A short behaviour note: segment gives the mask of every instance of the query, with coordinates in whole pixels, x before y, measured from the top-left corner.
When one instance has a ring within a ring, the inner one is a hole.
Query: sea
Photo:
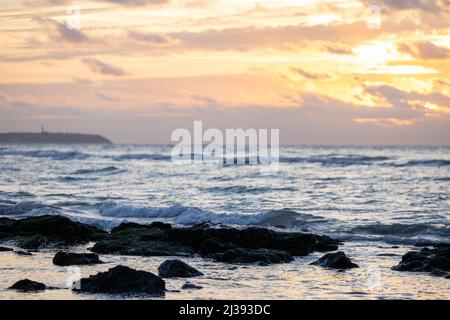
[[[263,267],[242,266],[237,270],[198,258],[190,258],[189,262],[206,271],[206,278],[198,281],[205,289],[190,292],[170,293],[165,297],[175,299],[246,298],[250,299],[357,298],[383,299],[396,298],[450,298],[450,280],[423,274],[404,273],[391,270],[408,250],[418,250],[417,243],[450,242],[450,147],[341,147],[319,146],[280,146],[279,170],[262,170],[261,164],[174,163],[171,158],[172,145],[26,145],[2,144],[0,148],[0,216],[12,218],[49,214],[66,216],[71,219],[109,230],[125,221],[144,223],[163,221],[183,227],[203,222],[240,227],[259,226],[281,231],[297,231],[328,235],[344,242],[341,248],[361,267],[344,273],[326,270],[308,265],[318,254],[296,259],[292,264]],[[2,253],[4,258],[0,260],[0,299],[21,297],[5,289],[15,274],[19,279],[25,268],[38,278],[53,279],[55,286],[64,286],[65,281],[57,276],[61,271],[41,260],[52,254],[44,251],[29,257],[18,257],[11,253]],[[155,270],[161,258],[126,258],[110,257],[111,261]],[[76,299],[90,297],[72,293],[68,288],[27,297]],[[90,272],[106,266],[96,266]]]

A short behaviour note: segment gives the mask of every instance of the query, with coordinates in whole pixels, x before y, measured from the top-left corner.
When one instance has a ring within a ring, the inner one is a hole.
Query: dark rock
[[[118,227],[113,228],[111,231],[112,234],[122,232],[132,232],[136,230],[153,230],[151,229],[168,230],[172,228],[171,224],[167,224],[162,222],[151,222],[153,223],[147,225],[143,224],[139,224],[131,222],[123,222],[125,223],[121,223]]]
[[[33,292],[45,290],[46,289],[46,285],[45,284],[29,280],[30,279],[25,279],[17,282],[8,289],[11,289],[25,292],[29,292],[33,291]]]
[[[129,237],[106,239],[97,242],[90,250],[99,254],[111,254],[135,256],[185,256],[193,254],[195,252],[190,248],[184,247],[179,245],[161,241],[146,240],[136,235],[133,237]]]
[[[0,247],[0,252],[4,252],[13,251],[13,249],[11,248],[4,247]]]
[[[50,238],[53,240],[59,240],[69,242],[82,242],[96,239],[104,233],[104,232],[94,227],[70,220],[71,219],[61,216],[46,215],[44,216],[28,217],[21,220],[17,220],[13,227],[12,232],[18,235],[28,236],[29,235],[39,235]]]
[[[204,287],[196,285],[189,282],[186,282],[182,287],[182,289],[201,289]]]
[[[253,249],[261,249],[259,248],[273,249],[286,251],[292,255],[304,256],[315,251],[323,252],[337,250],[339,242],[328,237],[304,233],[292,233],[278,232],[263,228],[258,228],[254,227],[245,229],[225,228],[192,228],[175,228],[168,231],[167,240],[193,247],[198,252],[204,245],[205,240],[210,239],[238,247]]]
[[[99,258],[97,254],[89,253],[82,253],[82,254],[66,252],[62,252],[60,251],[54,256],[53,260],[53,264],[60,266],[83,265],[98,264],[103,263]]]
[[[345,253],[340,251],[333,253],[329,253],[325,255],[319,259],[310,264],[315,265],[333,269],[343,269],[358,268],[359,266],[351,261],[345,254]]]
[[[96,243],[91,250],[96,253],[103,254],[133,255],[140,256],[189,256],[197,252],[206,257],[233,249],[242,248],[255,250],[260,249],[281,250],[287,252],[291,255],[304,256],[316,251],[323,252],[337,250],[339,242],[328,237],[305,233],[297,233],[279,232],[263,228],[255,228],[239,229],[228,227],[211,227],[209,223],[203,223],[187,228],[173,228],[167,224],[158,222],[147,225],[141,225],[134,223],[123,223],[112,230],[111,234],[105,236]]]
[[[271,249],[252,249],[238,248],[236,249],[227,250],[223,253],[219,253],[212,255],[212,258],[219,262],[234,263],[259,263],[262,265],[274,264],[279,263],[288,263],[293,261],[293,257],[288,253],[284,251]]]
[[[439,274],[442,276],[448,272],[450,272],[450,245],[447,246],[441,245],[432,249],[424,248],[420,251],[415,251],[409,252],[402,256],[402,259],[399,265],[393,267],[392,269],[398,271],[427,272],[430,272],[435,274],[435,275]]]
[[[199,249],[200,254],[204,256],[207,256],[214,253],[221,253],[231,249],[233,249],[237,247],[231,243],[225,243],[216,238],[211,238],[203,241]]]
[[[22,237],[22,239],[20,243],[19,244],[20,247],[24,249],[38,249],[42,246],[46,244],[48,240],[44,237],[40,235],[31,235],[33,236],[28,236]]]
[[[32,254],[32,253],[27,251],[18,250],[14,252],[18,255],[29,256],[33,255]]]
[[[107,233],[94,227],[75,222],[63,216],[49,215],[28,217],[19,220],[15,220],[6,218],[0,218],[0,238],[9,238],[13,240],[19,240],[19,246],[25,249],[37,249],[48,244],[57,245],[69,245],[79,243],[83,243],[88,241],[97,240],[106,235]]]
[[[99,273],[88,278],[80,279],[79,286],[75,286],[73,290],[76,291],[94,293],[121,294],[147,294],[157,296],[163,296],[165,293],[165,281],[161,278],[149,272],[143,271],[139,271],[123,266],[117,266],[110,269],[106,272]]]
[[[204,274],[180,260],[175,259],[173,260],[166,260],[159,266],[158,271],[159,276],[164,278],[183,277],[192,277],[201,276]]]

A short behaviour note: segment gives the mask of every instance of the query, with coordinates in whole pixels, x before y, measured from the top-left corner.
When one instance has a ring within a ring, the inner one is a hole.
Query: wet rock
[[[18,255],[27,256],[32,256],[32,253],[27,251],[18,250],[14,252]]]
[[[28,236],[22,237],[22,239],[20,243],[19,244],[20,247],[24,249],[38,249],[43,246],[48,242],[47,238],[44,237],[40,235],[31,235],[33,236]]]
[[[106,272],[99,273],[88,278],[84,278],[79,281],[79,286],[76,286],[72,289],[75,291],[93,293],[120,294],[145,294],[157,296],[163,296],[165,293],[165,281],[161,278],[149,272],[136,270],[123,266],[117,266],[110,269]]]
[[[0,252],[4,252],[13,251],[13,249],[11,248],[4,247],[0,247]]]
[[[409,252],[402,256],[402,260],[398,265],[393,267],[392,269],[398,271],[425,272],[429,272],[438,275],[443,276],[449,274],[446,272],[450,272],[450,245],[440,245],[432,249],[428,248],[423,248],[422,250]]]
[[[215,238],[210,238],[212,239],[208,239],[204,240],[200,246],[199,250],[201,255],[203,256],[207,256],[216,253],[221,253],[231,249],[233,249],[237,247],[231,243],[225,243]]]
[[[51,238],[51,240],[59,240],[69,242],[82,242],[96,239],[100,236],[105,233],[97,228],[73,221],[68,218],[61,216],[56,216],[46,215],[44,216],[30,217],[19,220],[14,224],[13,233],[26,236],[29,235],[39,235]]]
[[[162,222],[151,222],[153,223],[147,225],[143,224],[139,224],[131,222],[123,222],[125,223],[121,223],[118,227],[113,228],[111,231],[112,234],[117,233],[125,232],[127,233],[132,232],[136,230],[142,231],[143,230],[153,230],[151,229],[168,230],[172,228],[171,224],[167,224]]]
[[[188,256],[193,254],[195,250],[182,246],[162,241],[145,240],[145,234],[143,237],[135,236],[119,238],[105,239],[98,242],[91,248],[91,251],[100,254],[110,254],[134,256]]]
[[[328,237],[304,233],[292,233],[278,232],[263,228],[258,228],[254,227],[245,229],[225,228],[198,228],[193,227],[189,228],[175,228],[168,231],[167,237],[167,241],[178,242],[192,247],[199,252],[207,239],[214,239],[214,241],[238,247],[252,249],[273,249],[286,251],[292,255],[300,256],[304,256],[315,251],[323,252],[337,250],[339,242]]]
[[[280,250],[287,252],[292,255],[303,256],[316,251],[323,252],[337,250],[339,242],[329,237],[305,233],[298,233],[278,232],[263,228],[250,228],[242,229],[220,226],[211,227],[211,223],[203,223],[187,228],[174,228],[167,224],[158,222],[147,225],[141,225],[134,223],[123,223],[112,230],[110,234],[104,237],[93,246],[92,251],[101,254],[135,255],[140,256],[190,256],[197,253],[207,257],[219,253],[223,253],[229,250],[240,248],[257,250],[259,249]]]
[[[315,265],[333,269],[339,269],[344,270],[342,269],[358,268],[359,266],[351,261],[345,254],[345,253],[340,251],[333,253],[329,253],[325,255],[319,259],[310,264]]]
[[[186,277],[194,277],[201,276],[204,274],[180,260],[175,259],[173,260],[166,260],[159,266],[158,271],[159,276],[166,278],[181,277],[185,278]]]
[[[99,258],[97,254],[89,253],[84,253],[80,254],[78,253],[64,252],[60,251],[54,256],[53,260],[53,264],[60,266],[83,265],[98,264],[103,263]]]
[[[254,249],[238,248],[236,249],[227,250],[223,253],[218,253],[213,255],[212,258],[219,262],[234,263],[259,263],[261,266],[271,264],[284,263],[288,263],[293,261],[293,257],[288,253],[284,251],[271,249]]]
[[[106,235],[106,232],[100,230],[94,227],[75,222],[63,216],[49,215],[42,215],[44,216],[27,217],[19,220],[15,220],[6,218],[0,218],[0,238],[19,239],[19,246],[25,249],[36,249],[49,244],[62,244],[67,245],[81,243],[93,240],[97,240]]]
[[[204,287],[196,285],[189,282],[186,282],[182,287],[182,289],[186,290],[193,289],[201,289]]]
[[[24,292],[32,292],[41,291],[46,289],[46,285],[42,283],[36,282],[28,279],[24,279],[17,282],[8,289],[11,289],[16,290]]]

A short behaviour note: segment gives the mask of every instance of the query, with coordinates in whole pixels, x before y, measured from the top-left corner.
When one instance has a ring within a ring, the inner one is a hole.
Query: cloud
[[[442,10],[445,10],[446,6],[450,5],[450,1],[446,0],[432,0],[434,1],[426,0],[380,0],[377,2],[383,4],[387,7],[396,10],[415,10],[419,9],[423,11],[437,13]],[[372,0],[369,4],[373,4]],[[364,2],[369,3],[369,0]]]
[[[424,59],[445,59],[450,57],[450,51],[449,49],[437,46],[432,43],[426,42],[422,42],[417,45],[418,52],[420,56]]]
[[[298,68],[293,67],[291,68],[290,68],[293,72],[302,76],[302,77],[314,80],[319,80],[328,79],[329,77],[328,75],[324,74],[315,73],[303,70],[304,69]]]
[[[438,92],[432,92],[426,94],[414,91],[404,91],[389,85],[381,85],[379,86],[369,86],[365,88],[367,92],[377,97],[384,98],[394,107],[398,109],[413,109],[418,112],[423,113],[437,112],[442,114],[450,112],[450,97]],[[431,105],[436,107],[431,109],[427,106],[431,106]]]
[[[120,101],[120,99],[116,97],[100,92],[96,92],[94,93],[97,98],[110,102],[115,102]]]
[[[74,28],[70,28],[64,23],[59,22],[51,19],[43,18],[35,18],[34,20],[42,24],[47,27],[47,31],[51,39],[55,41],[63,41],[71,43],[82,43],[90,41],[89,37],[81,31]]]
[[[105,2],[106,2],[123,5],[126,6],[142,6],[157,5],[161,5],[170,3],[170,0],[99,0]]]
[[[134,31],[128,31],[127,35],[130,39],[138,41],[154,43],[155,44],[167,44],[171,42],[169,38],[167,36],[159,34],[153,33],[146,33]]]
[[[450,49],[438,46],[430,42],[420,42],[413,45],[402,44],[398,45],[399,51],[406,53],[414,57],[427,60],[430,59],[445,59],[450,58]]]
[[[85,58],[81,60],[83,61],[82,62],[89,67],[93,72],[106,75],[121,76],[122,76],[126,75],[125,71],[122,68],[113,66],[96,59],[92,58]]]
[[[334,54],[347,55],[352,55],[353,53],[352,49],[342,46],[327,46],[326,49],[329,52]]]

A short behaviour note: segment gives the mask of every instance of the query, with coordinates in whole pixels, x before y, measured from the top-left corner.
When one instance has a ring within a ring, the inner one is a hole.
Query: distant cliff
[[[108,139],[100,135],[87,134],[71,133],[58,133],[43,132],[39,133],[0,133],[0,143],[46,143],[51,144],[55,143],[70,144],[111,144],[112,142]]]

